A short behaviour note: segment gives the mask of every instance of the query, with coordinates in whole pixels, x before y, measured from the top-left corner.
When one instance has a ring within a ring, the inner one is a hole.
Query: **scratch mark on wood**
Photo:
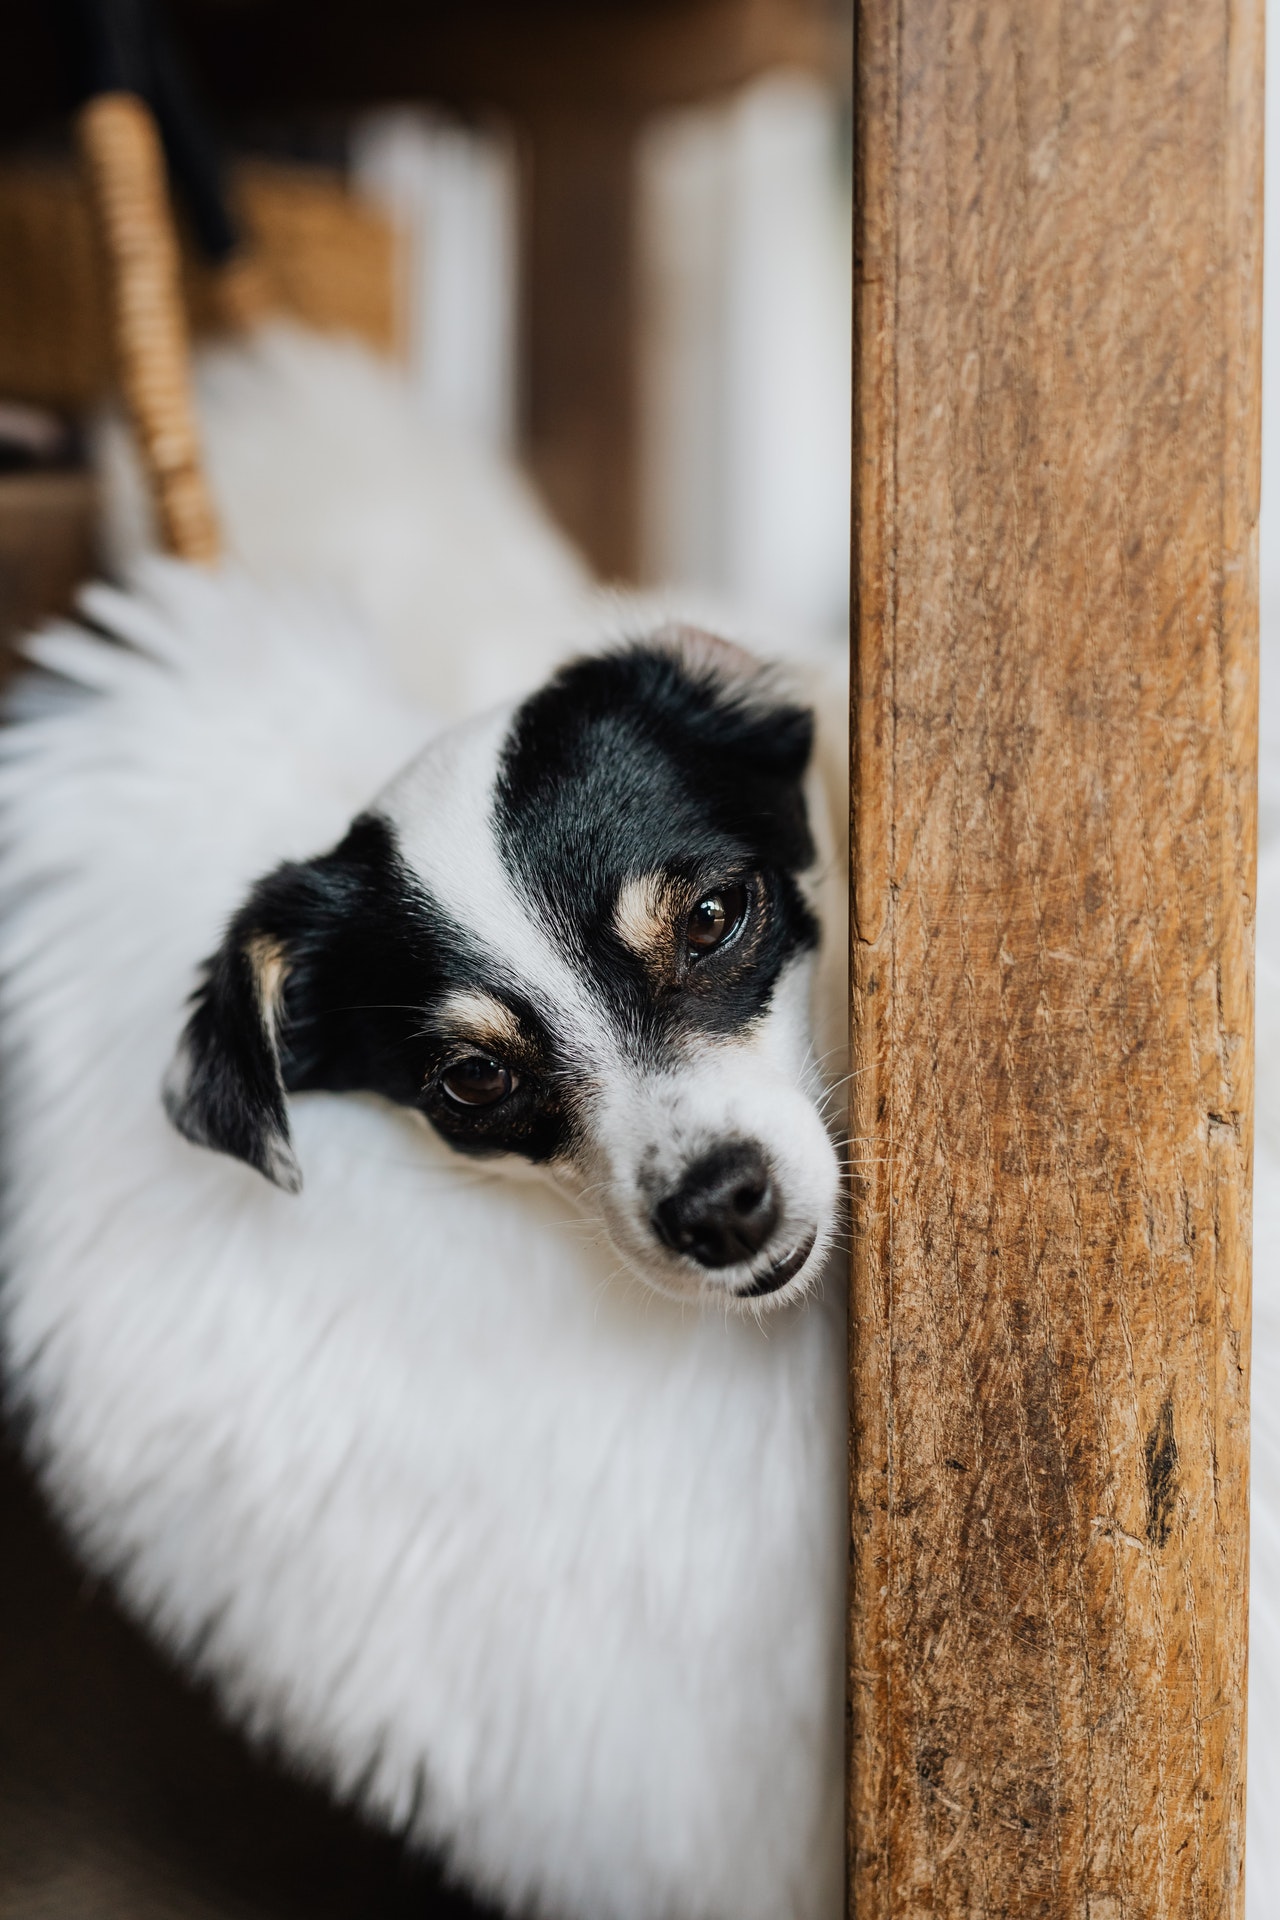
[[[1146,1439],[1144,1447],[1147,1511],[1146,1538],[1160,1550],[1167,1546],[1172,1526],[1178,1488],[1178,1451],[1174,1430],[1172,1395],[1166,1395],[1156,1421]]]

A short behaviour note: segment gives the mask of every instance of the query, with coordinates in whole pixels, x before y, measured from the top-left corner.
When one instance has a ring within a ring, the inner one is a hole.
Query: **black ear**
[[[280,1044],[284,989],[290,963],[286,942],[269,924],[278,917],[269,911],[298,869],[284,868],[260,885],[232,922],[222,945],[209,961],[163,1087],[164,1108],[175,1127],[190,1141],[242,1159],[287,1192],[298,1193],[303,1180],[291,1143]]]
[[[284,864],[256,884],[205,969],[163,1090],[168,1117],[186,1138],[241,1159],[290,1193],[300,1190],[301,1174],[291,1144],[286,1093],[313,1090],[374,1092],[401,1104],[416,1105],[426,1069],[422,1009],[434,986],[448,929],[401,862],[390,825],[381,815],[360,814],[336,848],[308,862]]]

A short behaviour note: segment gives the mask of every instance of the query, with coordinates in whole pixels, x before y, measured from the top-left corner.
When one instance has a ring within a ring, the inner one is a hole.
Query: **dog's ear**
[[[164,1106],[175,1127],[190,1140],[241,1159],[287,1191],[298,1192],[302,1178],[290,1139],[286,1093],[314,1090],[374,1092],[402,1105],[416,1105],[425,1065],[422,1009],[434,988],[444,931],[430,901],[404,869],[388,819],[370,811],[358,816],[338,846],[308,862],[285,864],[258,882],[230,924],[221,946],[207,963],[164,1087]]]
[[[676,720],[700,746],[731,754],[750,770],[785,781],[799,781],[813,753],[814,715],[797,701],[776,668],[735,643],[699,628],[675,621],[659,629],[648,644],[671,659],[681,671],[681,683],[667,692],[666,705]]]
[[[296,1193],[302,1186],[301,1172],[292,1148],[281,1059],[281,1028],[284,990],[290,966],[289,947],[279,925],[280,896],[298,891],[290,882],[302,870],[286,867],[259,885],[232,922],[220,948],[209,960],[164,1084],[163,1099],[168,1118],[187,1139],[245,1161],[287,1192]]]

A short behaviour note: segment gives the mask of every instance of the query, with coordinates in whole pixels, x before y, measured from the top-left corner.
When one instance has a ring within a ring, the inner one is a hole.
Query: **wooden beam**
[[[638,112],[727,92],[779,63],[825,70],[840,45],[834,13],[824,0],[558,0],[365,0],[358,13],[347,0],[253,0],[230,9],[220,0],[178,0],[175,8],[199,71],[227,102],[260,111],[325,104],[336,107],[417,96],[524,111],[549,108]]]
[[[518,112],[554,107],[639,112],[725,93],[780,64],[836,75],[848,70],[842,7],[827,0],[360,0],[170,0],[167,8],[203,93],[223,119],[349,111],[423,97],[468,109],[497,107]],[[56,9],[32,6],[0,9],[0,138],[23,134],[69,104],[59,53]]]
[[[891,1915],[1157,1920],[1241,1915],[1243,1882],[1262,61],[1262,0],[858,0],[857,108],[853,1042],[857,1181],[852,1322],[851,1901],[859,1920]]]

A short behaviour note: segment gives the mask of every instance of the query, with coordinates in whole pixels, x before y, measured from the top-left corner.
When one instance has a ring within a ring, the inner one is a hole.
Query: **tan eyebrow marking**
[[[630,878],[620,888],[614,911],[614,925],[619,939],[647,963],[665,963],[670,953],[672,938],[673,885],[664,875],[651,873]]]
[[[481,989],[454,989],[446,996],[438,1016],[441,1023],[465,1036],[500,1049],[518,1047],[522,1038],[518,1020],[509,1007],[495,996]]]

